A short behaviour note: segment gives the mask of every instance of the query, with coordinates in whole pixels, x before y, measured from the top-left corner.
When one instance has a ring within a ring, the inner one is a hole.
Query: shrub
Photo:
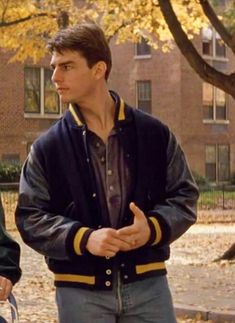
[[[22,164],[18,162],[19,163],[12,163],[0,162],[0,182],[3,183],[15,182],[19,182],[21,170]]]
[[[197,184],[201,190],[207,190],[211,188],[211,184],[207,178],[202,176],[203,175],[201,175],[194,171],[192,171],[193,176]]]

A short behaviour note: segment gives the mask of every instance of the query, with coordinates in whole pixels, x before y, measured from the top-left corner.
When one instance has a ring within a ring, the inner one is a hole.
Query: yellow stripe
[[[88,229],[89,231],[89,228],[85,227],[83,227],[79,229],[75,236],[73,245],[74,247],[74,249],[77,255],[82,255],[82,254],[80,246],[82,238],[84,234]]]
[[[119,122],[121,120],[125,120],[125,114],[124,107],[125,109],[125,104],[123,100],[124,99],[120,99],[120,105],[118,118]],[[69,110],[73,116],[78,126],[82,126],[83,124],[77,115],[71,103],[69,106]]]
[[[71,103],[69,106],[69,110],[73,116],[78,126],[84,125],[83,124],[77,115],[75,111],[73,106],[72,105]]]
[[[140,274],[150,271],[164,269],[166,268],[164,262],[158,262],[154,263],[151,263],[143,265],[137,265],[136,268],[136,273],[139,274]]]
[[[76,275],[73,274],[55,274],[55,281],[70,282],[75,282],[84,283],[92,285],[96,284],[95,283],[95,276]]]
[[[151,220],[155,228],[156,232],[156,238],[154,242],[151,244],[154,245],[160,242],[160,241],[162,237],[162,232],[159,224],[156,218],[152,217],[148,218]]]
[[[124,110],[125,104],[123,100],[124,99],[120,99],[120,105],[118,118],[119,122],[121,120],[125,120],[125,112]]]

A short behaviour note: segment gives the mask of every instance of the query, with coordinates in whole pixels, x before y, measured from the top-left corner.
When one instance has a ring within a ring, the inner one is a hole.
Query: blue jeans
[[[58,308],[59,318],[59,323],[89,323],[87,322],[97,323],[176,323],[171,295],[166,276],[157,276],[140,281],[128,284],[121,284],[116,283],[112,291],[94,291],[77,288],[61,287],[56,287],[56,300]]]

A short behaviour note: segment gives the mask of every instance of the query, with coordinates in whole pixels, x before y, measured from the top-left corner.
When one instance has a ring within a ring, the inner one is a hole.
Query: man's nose
[[[53,71],[53,73],[51,79],[53,83],[56,83],[61,81],[62,77],[61,78],[61,73],[60,73],[58,68],[55,68]]]

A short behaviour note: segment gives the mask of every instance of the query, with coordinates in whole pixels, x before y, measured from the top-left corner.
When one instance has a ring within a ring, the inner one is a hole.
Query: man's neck
[[[91,101],[85,105],[79,105],[82,114],[89,129],[94,132],[105,142],[106,142],[109,134],[113,127],[114,123],[115,107],[115,103],[112,97],[107,90],[103,95],[94,95]]]

